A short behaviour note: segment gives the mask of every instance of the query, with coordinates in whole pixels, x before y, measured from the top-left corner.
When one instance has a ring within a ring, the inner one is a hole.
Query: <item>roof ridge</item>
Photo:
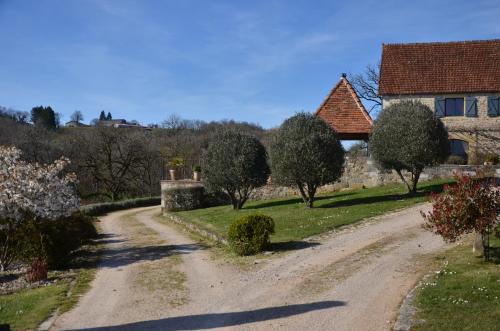
[[[405,42],[399,43],[382,43],[382,47],[389,46],[396,46],[417,45],[441,45],[460,44],[481,43],[483,43],[500,42],[500,39],[476,39],[478,40],[474,40],[452,41],[446,41],[424,42],[417,42],[403,43]]]

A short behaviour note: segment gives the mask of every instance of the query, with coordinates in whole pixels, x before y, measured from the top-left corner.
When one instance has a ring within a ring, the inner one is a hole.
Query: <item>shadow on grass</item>
[[[489,262],[491,262],[495,264],[500,264],[500,247],[491,247],[490,245],[489,250]]]
[[[271,251],[278,252],[295,250],[299,250],[320,245],[321,244],[316,242],[298,241],[288,241],[286,242],[278,242],[272,243],[268,246],[268,250]]]
[[[430,185],[426,186],[415,194],[390,194],[373,196],[363,197],[358,198],[339,201],[333,201],[329,203],[318,205],[317,208],[326,208],[343,207],[359,205],[366,205],[376,203],[391,201],[403,200],[417,198],[427,196],[432,193],[437,193],[442,192],[443,188],[443,184],[437,184],[435,185]]]
[[[303,304],[296,304],[264,308],[246,311],[201,314],[170,317],[162,319],[137,322],[113,326],[107,326],[83,329],[84,330],[187,330],[210,329],[217,329],[225,327],[237,326],[241,327],[246,324],[272,320],[306,313],[314,311],[328,309],[347,305],[344,301],[320,301]]]
[[[304,203],[303,202],[302,198],[292,198],[288,199],[275,201],[269,201],[251,205],[250,206],[246,206],[242,209],[258,209],[270,207],[284,206],[289,205],[300,203]],[[322,200],[353,195],[356,193],[352,192],[345,192],[345,193],[325,195],[316,197],[315,200],[316,202]]]

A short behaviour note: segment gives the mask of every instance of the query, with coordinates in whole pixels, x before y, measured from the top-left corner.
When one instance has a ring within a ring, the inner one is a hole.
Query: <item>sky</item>
[[[315,111],[343,72],[360,73],[366,65],[379,63],[382,43],[389,43],[496,39],[500,38],[500,4],[499,0],[449,1],[365,1],[220,0],[114,0],[0,0],[0,105],[26,111],[37,105],[50,106],[62,115],[62,122],[66,122],[75,110],[81,110],[85,123],[97,117],[101,110],[110,111],[114,118],[137,120],[142,124],[159,123],[172,114],[188,119],[213,120],[231,119],[259,124],[266,128],[274,127],[298,111]]]

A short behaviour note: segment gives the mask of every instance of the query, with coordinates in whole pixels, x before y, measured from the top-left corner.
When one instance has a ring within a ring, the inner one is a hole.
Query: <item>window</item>
[[[462,98],[446,98],[445,101],[445,116],[464,116],[464,99]]]
[[[451,155],[455,155],[463,157],[466,159],[467,158],[468,144],[466,141],[455,139],[451,139],[450,142],[450,153]]]
[[[500,98],[498,97],[488,97],[488,107],[487,112],[489,117],[495,117],[500,116]]]

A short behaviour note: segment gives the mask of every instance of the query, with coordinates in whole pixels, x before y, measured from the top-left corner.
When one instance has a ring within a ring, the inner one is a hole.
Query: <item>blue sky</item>
[[[111,111],[115,118],[137,119],[144,124],[160,122],[171,114],[177,114],[184,118],[208,120],[232,119],[257,123],[267,128],[278,125],[286,118],[301,110],[314,111],[343,72],[360,72],[368,64],[376,64],[380,59],[381,43],[440,41],[500,38],[500,4],[497,0],[485,1],[258,1],[201,1],[55,0],[20,1],[14,0],[0,0],[0,105],[26,111],[37,105],[51,105],[67,121],[74,110],[81,110],[87,122],[96,117],[101,110]]]

